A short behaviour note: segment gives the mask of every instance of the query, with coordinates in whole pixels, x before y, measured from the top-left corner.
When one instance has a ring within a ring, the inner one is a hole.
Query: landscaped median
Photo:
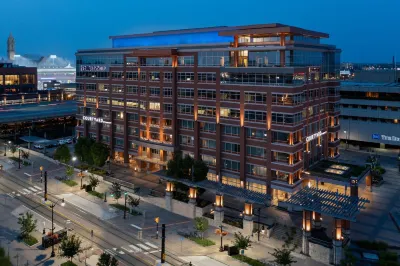
[[[95,191],[91,190],[93,191],[88,191],[88,194],[90,194],[101,199],[105,198],[104,197],[104,193],[102,193]]]
[[[249,264],[247,265],[256,266],[265,266],[266,264],[258,260],[253,259],[244,255],[234,255],[232,257],[240,261]]]
[[[209,239],[205,238],[198,237],[192,236],[186,236],[186,238],[204,247],[206,247],[210,246],[215,245],[215,242]]]
[[[109,206],[110,206],[123,211],[125,210],[125,206],[121,204],[117,203],[113,204],[109,204]],[[126,208],[126,211],[132,215],[136,216],[141,215],[142,215],[142,213],[138,211],[134,210],[131,210],[130,212],[129,208]]]
[[[30,235],[22,239],[22,240],[26,245],[31,246],[32,246],[38,243],[38,240],[34,237]]]
[[[63,183],[71,187],[78,185],[78,183],[73,180],[62,180],[62,184]]]

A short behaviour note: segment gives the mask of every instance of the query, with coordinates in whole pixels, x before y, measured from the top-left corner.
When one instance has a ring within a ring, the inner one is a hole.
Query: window
[[[179,126],[181,129],[185,129],[192,130],[194,129],[194,121],[188,120],[179,120]]]
[[[77,83],[76,90],[77,91],[84,91],[84,84]],[[0,75],[0,85],[3,85],[3,76]],[[98,84],[98,86],[103,85],[104,87],[104,84]]]
[[[245,92],[245,102],[248,103],[265,104],[266,104],[267,100],[267,95],[263,93],[247,92]]]
[[[276,142],[280,143],[289,144],[289,136],[290,134],[286,132],[272,131],[272,142]]]
[[[266,185],[264,185],[252,182],[246,182],[247,186],[247,189],[253,191],[264,194],[267,194],[267,189]]]
[[[96,84],[86,84],[86,91],[96,91]]]
[[[226,118],[240,118],[240,110],[238,109],[221,108],[220,108],[220,116]]]
[[[246,111],[245,109],[245,119],[246,121],[255,122],[265,122],[266,120],[266,112],[258,111]]]
[[[273,156],[273,161],[287,163],[288,165],[289,161],[289,155],[288,153],[276,152],[274,151],[272,152]]]
[[[138,87],[135,85],[128,85],[126,86],[127,90],[127,94],[133,94],[137,95],[138,91]]]
[[[198,106],[198,115],[214,117],[216,116],[216,109],[215,107],[205,106]]]
[[[234,126],[223,125],[223,133],[224,135],[239,136],[240,134],[240,127]]]
[[[216,164],[216,158],[213,156],[208,155],[204,155],[202,154],[201,156],[202,160],[205,164],[215,166]]]
[[[172,97],[172,88],[163,88],[163,97],[168,98]]]
[[[137,71],[135,72],[126,72],[126,80],[135,81],[139,80],[138,79],[138,73]]]
[[[163,112],[166,113],[172,113],[173,108],[172,104],[163,104]]]
[[[193,115],[194,113],[194,107],[193,105],[183,104],[178,104],[177,112],[182,114],[186,114]]]
[[[194,137],[183,135],[179,135],[179,144],[182,145],[189,146],[193,146],[194,144],[194,140],[192,138]]]
[[[201,146],[202,148],[211,149],[216,149],[216,142],[215,140],[207,139],[201,139]]]
[[[202,132],[206,132],[215,133],[216,131],[216,125],[215,123],[211,123],[201,122],[200,125],[200,129]]]
[[[222,142],[222,151],[229,153],[237,154],[240,153],[240,144],[233,143],[227,142]]]
[[[139,106],[138,101],[136,100],[126,100],[126,107],[129,108],[138,108]]]
[[[241,186],[240,179],[238,178],[232,177],[222,176],[222,183],[228,185],[232,186],[239,187]]]
[[[138,66],[138,58],[136,57],[126,57],[126,65],[129,66]]]
[[[214,90],[208,90],[198,89],[198,97],[199,99],[210,100],[215,100],[216,98],[216,91]]]
[[[122,99],[112,99],[112,105],[115,106],[119,106],[123,107],[125,105],[125,101]]]
[[[240,162],[231,160],[224,159],[223,161],[222,159],[223,163],[223,168],[229,170],[239,172],[240,170]]]
[[[115,133],[119,133],[123,134],[124,132],[124,126],[122,125],[114,125],[114,131]]]
[[[100,117],[105,118],[110,118],[110,111],[106,110],[100,110]]]
[[[108,97],[98,97],[98,103],[101,104],[109,105],[110,102]]]
[[[140,94],[145,96],[147,94],[147,90],[146,87],[142,86],[140,88]]]
[[[193,98],[194,96],[194,90],[190,88],[178,88],[178,98]]]
[[[135,127],[128,127],[128,135],[133,136],[139,136],[139,129]]]
[[[160,95],[160,88],[154,87],[150,87],[150,96],[154,96],[159,97]]]
[[[168,83],[172,82],[172,73],[170,72],[164,72],[164,77],[163,81],[164,83]]]
[[[294,106],[299,105],[305,102],[306,97],[304,91],[303,93],[293,94],[272,94],[272,104],[275,105],[279,105]]]
[[[198,52],[198,65],[201,66],[229,66],[230,64],[229,65],[230,56],[229,51],[206,51],[204,52]]]
[[[272,178],[287,183],[289,178],[289,173],[284,172],[280,171],[272,171]]]
[[[96,97],[92,97],[88,96],[86,98],[86,102],[89,103],[96,103]]]
[[[194,56],[178,56],[178,66],[194,66]]]
[[[35,75],[31,74],[24,74],[20,76],[21,80],[21,84],[34,84],[35,82]],[[3,79],[2,81],[2,76],[0,76],[1,82],[0,80],[0,84],[1,86]]]
[[[19,75],[5,75],[5,85],[18,85],[20,84]]]
[[[160,134],[155,132],[150,132],[150,140],[152,140],[159,141],[160,139]]]
[[[147,81],[146,71],[145,73],[145,71],[141,71],[140,74],[140,80],[143,81]]]
[[[123,72],[121,71],[112,71],[111,74],[111,79],[118,80],[123,80],[124,76],[123,77]]]
[[[240,92],[232,91],[221,91],[221,101],[240,101]]]
[[[252,164],[246,164],[246,173],[251,175],[256,176],[266,177],[267,175],[267,168],[265,166],[261,166]]]
[[[221,84],[243,84],[250,85],[273,86],[299,86],[304,84],[305,79],[305,75],[293,74],[274,74],[252,73],[237,73],[221,72],[220,76],[221,78]]]
[[[181,72],[177,74],[178,76],[178,82],[194,82],[194,73],[192,72]]]
[[[127,120],[130,121],[138,121],[139,119],[139,115],[135,113],[127,113]]]
[[[209,181],[218,182],[217,177],[218,176],[214,173],[212,173],[208,172],[207,174],[207,178]]]
[[[259,129],[251,128],[246,128],[246,134],[247,138],[254,139],[266,139],[267,137],[267,132],[268,131]]]
[[[199,72],[198,75],[198,83],[215,83],[216,81],[216,73],[205,73]]]
[[[154,110],[152,111],[156,110],[159,111],[160,109],[160,103],[158,102],[149,102],[149,110]]]
[[[248,146],[250,145],[246,146],[247,150],[247,156],[251,157],[262,158],[266,158],[266,149],[260,147],[252,146]]]
[[[98,84],[98,91],[101,92],[109,92],[110,90],[109,85],[107,84]],[[79,84],[82,85],[83,87],[83,84]]]
[[[116,147],[123,147],[124,145],[124,140],[119,138],[114,138],[114,142]]]
[[[302,121],[302,113],[291,114],[281,113],[274,113],[273,111],[272,116],[272,123],[279,124],[291,125],[295,125],[301,123]]]
[[[112,86],[112,92],[115,93],[122,94],[124,93],[124,89],[123,85],[114,84],[110,86]]]
[[[147,110],[147,102],[145,101],[140,101],[140,109],[145,110]]]
[[[144,57],[140,58],[140,65],[143,66],[172,66],[172,59],[167,57],[149,58],[142,58]]]
[[[163,122],[163,127],[166,128],[172,128],[172,120],[170,119],[164,119]]]
[[[155,71],[151,72],[150,73],[149,81],[151,82],[160,81],[160,72],[153,72]]]

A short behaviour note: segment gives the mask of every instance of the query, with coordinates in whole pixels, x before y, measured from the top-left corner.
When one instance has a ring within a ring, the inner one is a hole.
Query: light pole
[[[346,148],[347,150],[348,140],[347,135],[347,131],[344,131],[344,132],[346,139]]]
[[[106,199],[107,192],[105,190],[104,195],[104,202],[107,202],[107,197]]]
[[[125,192],[124,195],[124,202],[125,200],[124,205],[124,219],[126,219],[126,212],[127,198],[127,192]]]
[[[49,207],[51,208],[52,212],[52,226],[51,230],[52,247],[51,257],[55,257],[54,244],[54,207],[61,201],[60,205],[63,207],[65,206],[65,204],[64,197],[63,199],[59,199],[57,202],[53,203],[50,202]]]
[[[220,242],[220,250],[218,251],[223,252],[224,251],[223,246],[223,227],[221,223],[220,228],[221,235]]]
[[[75,162],[77,158],[75,155],[72,159],[73,163],[73,166],[75,169],[74,165],[75,167]]]
[[[43,166],[40,166],[40,172],[41,170],[40,174],[40,178],[42,184],[43,182]]]
[[[154,219],[156,223],[156,239],[158,239],[159,235],[159,217],[157,217]]]
[[[45,171],[44,174],[44,180],[45,182],[44,187],[45,185],[44,189],[45,187],[44,196],[44,200],[47,201],[47,171]]]
[[[257,229],[258,233],[258,241],[260,241],[260,216],[261,208],[258,208],[258,231]]]

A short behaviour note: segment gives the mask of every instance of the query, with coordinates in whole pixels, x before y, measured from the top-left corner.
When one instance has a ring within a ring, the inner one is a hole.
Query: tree
[[[95,187],[97,187],[98,186],[100,182],[98,178],[97,178],[91,174],[90,173],[89,179],[89,183],[93,189],[93,191],[95,191]]]
[[[21,149],[21,157],[26,160],[28,160],[30,156],[30,153],[25,151]]]
[[[11,144],[10,147],[10,151],[11,151],[13,155],[14,157],[14,155],[17,150],[17,146],[13,144]]]
[[[5,266],[12,266],[11,261],[10,263],[10,258],[7,256],[6,255],[5,249],[2,247],[0,247],[0,265]]]
[[[246,250],[251,244],[250,236],[243,236],[241,232],[237,233],[235,231],[234,236],[234,240],[232,242],[238,249],[242,249]]]
[[[118,201],[118,199],[120,199],[122,195],[122,191],[121,186],[119,183],[115,182],[114,181],[111,188],[110,188],[112,196],[113,194],[114,199]]]
[[[340,265],[343,266],[352,266],[356,265],[357,260],[355,256],[353,254],[349,249],[347,246],[344,250],[344,259],[341,260]]]
[[[93,145],[94,141],[93,139],[85,137],[79,137],[77,141],[74,148],[75,150],[75,154],[80,158],[82,162],[85,162],[91,165],[93,164],[93,160],[91,150],[91,146]]]
[[[129,205],[133,208],[136,208],[140,203],[140,197],[135,197],[128,195],[128,201]]]
[[[182,164],[181,162],[180,166],[183,172],[183,174],[189,177],[192,170],[192,167],[194,162],[193,158],[188,155],[186,155],[182,160]]]
[[[74,174],[74,168],[71,166],[67,166],[65,172],[65,173],[69,180]]]
[[[274,253],[269,253],[274,257],[274,261],[277,265],[282,266],[289,266],[293,263],[297,263],[296,262],[291,255],[291,250],[286,248],[282,248],[280,249],[274,249]]]
[[[174,154],[173,159],[168,161],[167,166],[168,169],[166,174],[169,176],[174,176],[175,178],[179,178],[183,177],[183,171],[181,167],[182,163],[182,156],[181,152],[177,152],[175,153]]]
[[[105,144],[100,142],[96,142],[94,143],[93,143],[90,149],[91,155],[93,160],[93,164],[96,166],[100,167],[104,166],[104,165],[110,154],[110,150],[108,146]]]
[[[196,162],[195,160],[193,167],[194,171],[193,175],[194,177],[194,181],[197,182],[207,179],[207,176],[209,169],[205,162],[201,160],[197,160]]]
[[[19,217],[18,218],[18,225],[19,223],[21,227],[20,231],[20,236],[23,240],[24,239],[30,236],[31,233],[36,230],[37,222],[38,221],[33,219],[33,214],[29,212],[28,212],[23,215]]]
[[[208,220],[206,218],[202,217],[196,217],[194,220],[194,226],[195,230],[201,233],[201,238],[205,237],[204,236],[204,232],[208,230],[209,226]]]
[[[80,238],[75,235],[71,235],[64,238],[62,240],[59,248],[61,251],[60,257],[65,257],[72,261],[72,258],[76,255],[84,251],[81,247],[82,242]]]
[[[57,148],[54,155],[54,159],[59,161],[63,163],[68,163],[71,159],[71,154],[69,149],[67,145],[64,144],[58,147]]]

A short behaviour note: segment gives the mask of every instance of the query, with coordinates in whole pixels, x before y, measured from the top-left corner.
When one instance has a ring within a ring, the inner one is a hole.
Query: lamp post
[[[82,190],[83,186],[83,178],[84,176],[82,172],[82,168],[80,173],[81,177],[81,187],[80,187]],[[84,171],[87,172],[87,171],[88,170]]]
[[[346,139],[346,148],[347,150],[348,140],[347,135],[347,131],[344,131],[344,132]]]
[[[258,208],[258,231],[257,229],[258,233],[258,241],[260,241],[260,216],[261,208]]]
[[[51,230],[52,248],[51,257],[55,257],[54,244],[54,207],[61,201],[60,205],[63,207],[65,206],[65,203],[64,198],[62,199],[60,199],[54,203],[51,203],[50,201],[49,207],[51,208],[52,212],[52,225]]]
[[[40,174],[40,178],[42,184],[43,182],[43,166],[40,166],[40,172],[41,170]]]
[[[125,192],[124,195],[124,219],[126,219],[126,212],[127,198],[127,192]]]
[[[105,190],[104,195],[104,202],[107,202],[107,197],[106,199],[107,192]]]
[[[75,166],[75,162],[77,158],[75,155],[73,158],[72,156],[73,166],[74,168]]]
[[[218,251],[222,252],[224,251],[223,246],[223,227],[221,223],[220,228],[220,236],[221,234],[220,241],[220,250]]]
[[[159,235],[159,217],[157,217],[153,220],[156,222],[156,239],[158,239]]]

